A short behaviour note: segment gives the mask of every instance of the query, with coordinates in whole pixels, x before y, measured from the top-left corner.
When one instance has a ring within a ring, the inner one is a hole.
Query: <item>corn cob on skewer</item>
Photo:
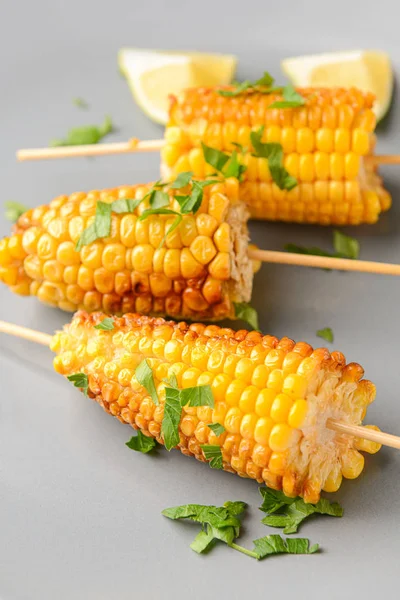
[[[247,302],[251,295],[253,268],[247,256],[248,235],[246,225],[248,215],[244,204],[238,200],[238,180],[232,178],[205,188],[202,204],[197,213],[184,215],[180,226],[166,237],[165,244],[159,249],[160,242],[174,219],[173,215],[156,214],[140,222],[139,217],[150,206],[145,199],[131,214],[112,214],[111,232],[109,237],[99,239],[75,252],[75,245],[82,233],[94,221],[97,202],[110,203],[118,199],[142,198],[152,186],[133,186],[58,197],[48,205],[29,210],[17,222],[14,235],[0,241],[0,279],[19,295],[36,295],[41,301],[68,311],[83,309],[90,311],[101,310],[114,313],[137,311],[142,313],[194,319],[220,319],[234,316],[233,302]],[[170,189],[170,208],[176,208],[176,202]]]
[[[274,93],[245,92],[235,97],[223,97],[214,89],[199,88],[187,90],[172,100],[169,123],[165,133],[165,145],[161,151],[163,177],[175,177],[178,172],[192,170],[197,177],[203,177],[214,169],[206,164],[200,146],[202,140],[206,145],[231,153],[236,142],[251,150],[250,132],[265,126],[263,141],[281,143],[284,154],[284,166],[299,184],[289,191],[280,189],[272,180],[267,159],[254,157],[249,151],[239,158],[247,167],[241,187],[241,198],[248,203],[253,218],[308,223],[345,225],[376,222],[381,212],[390,209],[391,197],[383,187],[375,166],[367,157],[373,154],[375,143],[374,131],[376,120],[372,108],[374,97],[354,89],[304,89],[298,90],[307,102],[302,108],[267,108],[274,102],[282,100],[282,95]]]
[[[375,396],[375,386],[363,378],[363,369],[356,363],[346,364],[343,354],[320,348],[316,350],[306,343],[296,343],[288,338],[277,338],[243,330],[236,332],[213,325],[177,323],[131,314],[114,319],[114,329],[108,332],[93,328],[103,320],[104,315],[81,312],[75,315],[71,323],[53,337],[51,348],[57,354],[53,363],[56,371],[67,377],[78,372],[88,375],[89,395],[109,413],[163,443],[161,432],[165,398],[165,378],[176,376],[179,389],[210,384],[214,399],[214,406],[184,407],[179,426],[179,450],[204,462],[203,443],[222,447],[223,469],[262,482],[291,496],[302,495],[307,502],[317,502],[322,489],[331,492],[338,489],[343,478],[357,478],[364,466],[364,459],[359,450],[375,453],[381,447],[375,443],[357,439],[328,430],[325,426],[327,419],[334,418],[350,424],[360,424],[368,406]],[[148,360],[157,388],[160,404],[156,406],[147,391],[137,381],[135,370],[144,359]],[[218,436],[207,426],[211,423],[221,423],[226,431]]]

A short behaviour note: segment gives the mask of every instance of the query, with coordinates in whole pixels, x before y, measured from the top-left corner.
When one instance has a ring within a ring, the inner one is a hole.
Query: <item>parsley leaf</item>
[[[221,447],[217,445],[209,445],[205,444],[200,446],[202,448],[204,455],[206,459],[209,463],[210,467],[214,469],[223,469],[223,460]]]
[[[261,141],[264,129],[264,125],[256,131],[251,132],[250,137],[254,150],[254,156],[268,159],[268,164],[272,179],[277,184],[280,189],[285,189],[290,190],[297,186],[297,180],[287,172],[283,165],[283,149],[281,144],[274,142],[270,142],[264,143]]]
[[[359,242],[355,239],[345,234],[338,230],[334,230],[333,235],[333,245],[336,252],[340,257],[352,259],[356,259],[359,257],[360,247]]]
[[[137,435],[132,437],[126,444],[130,449],[146,454],[152,450],[156,447],[156,441],[152,438],[145,435],[138,429]]]
[[[171,185],[170,184],[171,189],[180,189],[187,186],[190,183],[193,176],[193,172],[188,171],[190,172],[181,172]]]
[[[114,328],[114,322],[113,318],[107,317],[106,316],[101,322],[94,326],[95,329],[107,331],[112,331]]]
[[[113,125],[110,117],[106,116],[102,125],[98,126],[92,126],[92,125],[73,128],[68,132],[66,138],[63,140],[53,140],[50,144],[51,147],[60,146],[86,145],[97,144],[99,141],[113,130]]]
[[[98,201],[96,207],[95,220],[88,228],[84,230],[77,242],[75,248],[76,251],[80,251],[84,245],[88,245],[95,241],[96,239],[106,237],[110,234],[111,228],[111,218],[112,206],[111,204]]]
[[[337,230],[333,230],[333,244],[335,252],[331,252],[323,250],[317,247],[304,247],[293,244],[287,244],[283,247],[286,251],[301,254],[341,258],[356,259],[359,257],[360,245],[357,240]]]
[[[210,385],[200,385],[200,386],[188,388],[181,390],[180,393],[181,405],[184,406],[196,407],[205,406],[214,407],[214,400],[211,387]]]
[[[89,385],[88,377],[86,374],[79,372],[81,373],[76,373],[69,376],[67,376],[67,379],[72,382],[75,387],[80,388],[83,392],[86,397],[88,395],[88,391]]]
[[[283,88],[283,96],[284,100],[275,102],[270,104],[268,108],[294,108],[302,106],[305,104],[305,100],[295,89],[291,84],[289,84]]]
[[[215,148],[210,147],[201,142],[202,149],[205,161],[212,166],[218,171],[222,171],[225,165],[229,160],[229,155]]]
[[[264,488],[260,488],[260,492],[263,497],[263,501],[260,510],[269,514],[261,520],[263,524],[275,527],[283,528],[284,534],[289,534],[297,532],[299,526],[305,519],[314,514],[328,515],[338,517],[343,516],[343,508],[337,503],[331,503],[327,500],[323,498],[315,505],[305,503],[303,499],[299,498],[288,498],[282,492]]]
[[[142,199],[121,199],[111,202],[112,212],[118,214],[129,213],[133,212],[139,205],[143,201],[143,197]]]
[[[138,366],[135,372],[135,376],[139,384],[143,386],[147,391],[150,395],[155,405],[158,405],[159,403],[158,397],[155,384],[152,370],[149,365],[145,358]]]
[[[180,441],[179,432],[179,425],[181,417],[182,409],[179,390],[167,387],[165,390],[166,395],[164,407],[164,414],[161,427],[161,431],[165,446],[168,451],[178,445]]]
[[[240,83],[233,84],[234,88],[231,90],[227,90],[221,89],[217,90],[218,94],[225,97],[233,97],[237,96],[246,91],[250,90],[259,92],[264,93],[270,93],[270,88],[274,83],[274,79],[266,70],[262,77],[254,82],[247,80]],[[267,88],[267,90],[261,89],[263,88]]]
[[[288,553],[289,554],[311,554],[317,552],[319,548],[318,543],[310,547],[309,544],[309,540],[305,538],[289,538],[285,540],[279,535],[275,534],[274,535],[270,535],[254,540],[254,549],[258,559],[261,559],[274,554]]]
[[[316,333],[317,336],[325,340],[330,343],[333,343],[334,339],[334,337],[333,330],[329,327],[325,327],[325,328],[318,330]]]
[[[12,222],[16,222],[22,214],[29,210],[29,208],[20,203],[13,201],[5,201],[5,217],[8,221]]]
[[[216,436],[220,436],[221,434],[225,432],[225,427],[219,423],[212,423],[208,424],[208,426],[214,433]]]
[[[253,329],[258,330],[259,328],[257,311],[247,303],[242,302],[240,303],[234,303],[235,315],[237,318],[241,319],[249,324]]]
[[[72,102],[76,107],[84,109],[87,109],[89,105],[88,104],[84,99],[80,97],[75,97],[77,98],[73,98]]]
[[[230,155],[212,147],[206,146],[202,141],[202,148],[205,161],[223,174],[225,178],[234,177],[241,181],[243,174],[247,169],[247,167],[239,162],[237,152],[235,149]]]

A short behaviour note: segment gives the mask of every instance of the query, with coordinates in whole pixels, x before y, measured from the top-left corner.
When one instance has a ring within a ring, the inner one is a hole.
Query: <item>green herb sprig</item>
[[[29,208],[22,204],[14,201],[7,201],[3,204],[5,204],[5,218],[9,221],[14,223],[18,220],[20,216],[29,210]]]
[[[329,327],[324,327],[326,328],[319,329],[316,333],[317,336],[321,338],[330,343],[333,343],[334,339],[334,337],[333,330]]]
[[[299,94],[291,84],[289,84],[283,88],[283,100],[274,102],[267,107],[269,108],[296,108],[305,105],[305,98]]]
[[[127,447],[135,451],[140,452],[144,454],[151,452],[156,446],[156,441],[152,438],[145,435],[138,429],[137,435],[133,436],[126,444]]]
[[[235,97],[245,92],[251,91],[263,93],[270,93],[272,87],[274,83],[274,79],[266,70],[262,77],[255,81],[246,80],[240,83],[236,82],[231,90],[221,89],[217,90],[218,94],[224,97]]]
[[[173,520],[188,519],[201,524],[202,529],[189,547],[197,553],[202,553],[210,550],[218,540],[226,544],[230,547],[252,558],[259,560],[271,555],[284,553],[288,554],[311,554],[318,551],[319,546],[316,544],[310,547],[309,540],[304,538],[290,538],[285,540],[279,535],[270,535],[254,540],[254,549],[250,550],[235,543],[235,539],[239,537],[241,524],[239,517],[244,511],[247,505],[239,500],[234,502],[226,502],[222,507],[194,504],[183,505],[165,509],[161,513],[166,517]]]
[[[101,322],[94,326],[94,329],[106,331],[112,331],[114,328],[114,322],[113,318],[109,317],[105,317]]]
[[[234,303],[235,317],[244,321],[250,325],[254,330],[259,330],[258,313],[250,304],[243,302],[240,303]]]
[[[88,394],[89,385],[88,376],[85,374],[81,372],[70,375],[71,376],[66,376],[68,380],[73,383],[74,387],[80,388],[83,392],[86,397]]]
[[[100,141],[107,135],[113,131],[113,126],[111,118],[107,115],[104,120],[103,124],[99,126],[91,125],[73,128],[69,131],[64,139],[58,139],[50,141],[50,146],[54,147],[61,146],[89,145],[96,144]]]
[[[204,157],[205,161],[222,174],[225,178],[234,177],[240,181],[242,181],[244,172],[247,170],[247,167],[239,162],[237,150],[234,150],[230,155],[222,151],[208,146],[201,142]]]
[[[325,499],[320,499],[317,504],[306,504],[302,498],[289,498],[282,492],[262,487],[258,488],[264,501],[259,509],[268,515],[261,520],[263,524],[274,527],[283,528],[283,533],[287,534],[296,533],[301,523],[306,519],[315,514],[326,515],[337,517],[343,516],[343,508],[337,503],[331,503]]]
[[[254,156],[267,159],[270,173],[273,180],[281,190],[290,190],[297,186],[297,182],[296,178],[290,175],[283,165],[283,148],[280,143],[272,142],[262,143],[262,138],[264,130],[264,125],[256,131],[252,131],[250,135],[251,142],[254,149]]]
[[[360,252],[360,244],[354,237],[349,236],[338,230],[333,230],[333,242],[334,252],[323,250],[317,247],[305,247],[292,244],[285,244],[284,249],[289,252],[301,254],[331,257],[335,258],[358,259]]]

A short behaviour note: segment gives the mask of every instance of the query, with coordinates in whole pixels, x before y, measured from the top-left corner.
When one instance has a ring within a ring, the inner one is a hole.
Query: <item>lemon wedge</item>
[[[374,109],[378,120],[382,119],[390,107],[393,90],[393,73],[389,57],[385,52],[372,50],[358,50],[356,51],[327,53],[289,58],[282,61],[281,66],[283,71],[294,85],[301,87],[356,87],[362,90],[374,93],[376,97]]]
[[[119,51],[118,62],[121,71],[127,80],[135,100],[150,119],[162,124],[166,124],[168,120],[169,94],[179,94],[183,89],[191,87],[225,85],[231,82],[236,69],[237,59],[234,55],[210,54],[191,52],[184,52],[158,51],[129,48],[124,48]]]

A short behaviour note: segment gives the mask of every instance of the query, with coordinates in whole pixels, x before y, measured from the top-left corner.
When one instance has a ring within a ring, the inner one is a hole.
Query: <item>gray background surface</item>
[[[193,599],[254,597],[317,599],[394,597],[398,584],[399,538],[399,479],[400,453],[389,449],[367,459],[365,472],[356,482],[345,482],[336,497],[346,509],[343,520],[324,518],[305,524],[300,533],[321,544],[324,552],[310,557],[282,556],[258,563],[220,544],[209,556],[198,556],[188,548],[198,529],[194,524],[175,523],[160,516],[164,507],[191,502],[220,504],[231,498],[249,502],[242,541],[249,546],[253,538],[275,532],[261,525],[257,484],[218,472],[174,452],[160,451],[155,458],[131,452],[124,444],[132,432],[88,402],[52,371],[52,356],[48,349],[1,335],[0,340],[0,600],[98,600],[142,598]],[[400,69],[400,44],[397,1],[314,0],[297,2],[156,0],[99,2],[95,0],[2,0],[0,7],[0,153],[2,201],[12,199],[33,206],[50,201],[57,194],[156,179],[158,172],[158,155],[146,155],[17,164],[13,155],[18,147],[45,146],[50,139],[64,134],[70,126],[99,122],[108,111],[119,129],[109,140],[161,137],[163,130],[149,121],[135,106],[127,86],[117,72],[116,53],[122,45],[232,52],[240,56],[238,78],[254,78],[265,68],[279,76],[279,61],[284,57],[308,52],[370,47],[382,48],[390,53],[397,75]],[[255,279],[253,302],[260,314],[262,330],[279,336],[286,335],[320,345],[315,330],[329,325],[335,331],[335,347],[362,364],[378,390],[377,401],[369,410],[368,420],[389,431],[400,433],[400,404],[398,279],[265,265]],[[400,168],[388,167],[383,172],[395,206],[375,226],[345,229],[360,240],[363,259],[400,262]],[[68,314],[41,305],[34,299],[19,298],[0,287],[1,318],[51,333],[69,320]],[[332,229],[252,222],[251,237],[263,247],[279,250],[287,242],[330,248]],[[400,106],[396,100],[389,118],[379,129],[379,151],[400,152]],[[91,103],[87,112],[74,107],[71,100],[80,95]],[[6,234],[11,226],[0,216],[0,235]]]

